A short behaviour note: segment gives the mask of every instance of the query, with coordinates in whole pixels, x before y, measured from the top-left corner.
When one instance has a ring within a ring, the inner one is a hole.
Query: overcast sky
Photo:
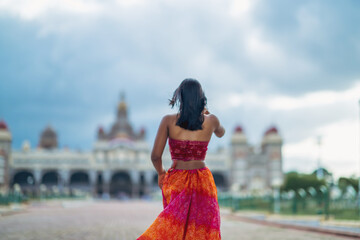
[[[270,126],[275,125],[284,139],[283,156],[285,171],[296,170],[308,173],[316,168],[318,151],[315,138],[321,134],[323,142],[321,153],[323,165],[337,176],[359,174],[360,150],[359,139],[360,57],[360,1],[352,0],[339,1],[231,0],[211,1],[111,0],[107,1],[87,0],[37,0],[29,1],[0,0],[0,117],[6,121],[13,135],[13,148],[19,149],[24,140],[30,140],[32,147],[37,145],[40,133],[49,123],[57,131],[61,148],[67,146],[74,149],[91,150],[98,125],[108,130],[115,118],[116,108],[121,92],[125,92],[129,108],[129,116],[135,130],[145,127],[147,131],[147,139],[151,147],[160,120],[163,115],[174,111],[169,108],[167,100],[183,79],[189,77],[197,78],[202,84],[208,99],[209,110],[220,118],[227,131],[223,139],[214,139],[210,146],[210,151],[215,151],[218,146],[229,147],[231,134],[238,123],[242,126],[251,144],[258,145],[264,133]]]

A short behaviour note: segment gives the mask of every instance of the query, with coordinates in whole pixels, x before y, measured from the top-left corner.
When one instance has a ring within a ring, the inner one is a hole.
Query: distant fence
[[[40,191],[34,192],[27,192],[27,194],[23,194],[20,188],[19,187],[15,187],[15,188],[11,190],[6,193],[0,193],[0,205],[7,205],[15,203],[25,203],[32,200],[39,200],[62,199],[70,199],[85,198],[87,195],[87,193],[78,189],[74,189],[71,191],[66,190],[66,191],[61,192],[57,191],[52,191],[54,190],[44,188],[40,188]]]
[[[5,194],[0,194],[0,205],[7,205],[13,203],[22,203],[27,201],[28,199],[28,197],[24,196],[24,195],[12,192],[11,193]]]
[[[274,213],[277,205],[277,213],[288,215],[321,215],[325,218],[333,217],[336,219],[360,220],[359,213],[358,200],[355,198],[347,199],[343,198],[335,199],[330,199],[328,195],[326,194],[315,196],[309,196],[303,197],[299,196],[295,196],[288,198],[281,197],[276,200],[274,197],[270,196],[259,197],[251,196],[244,197],[234,196],[230,194],[223,193],[219,193],[218,197],[219,205],[230,208],[234,211],[248,210],[255,211],[261,211],[270,213]]]

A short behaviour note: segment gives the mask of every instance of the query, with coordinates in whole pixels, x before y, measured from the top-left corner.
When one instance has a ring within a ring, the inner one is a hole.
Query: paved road
[[[91,201],[85,202],[73,201],[74,202],[49,202],[41,204],[36,204],[30,207],[24,212],[0,217],[0,240],[83,240],[134,240],[150,225],[162,209],[161,202],[130,201],[126,202],[113,201],[109,202]],[[283,229],[255,224],[240,222],[226,217],[226,214],[222,214],[222,226],[221,224],[222,238],[226,240],[299,240],[339,240],[343,238],[300,231]]]

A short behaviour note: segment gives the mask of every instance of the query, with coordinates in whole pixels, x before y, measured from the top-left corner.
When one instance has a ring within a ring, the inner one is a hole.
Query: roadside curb
[[[27,205],[23,204],[12,204],[10,205],[5,207],[1,207],[0,210],[0,217],[3,217],[12,215],[25,212],[27,211]]]
[[[264,225],[269,226],[281,228],[291,229],[303,231],[314,232],[328,235],[344,237],[351,239],[360,239],[360,234],[352,232],[348,232],[335,230],[321,228],[306,226],[304,226],[289,224],[280,223],[266,220],[261,220],[248,217],[241,216],[229,213],[226,213],[225,216],[231,219],[240,221],[245,222]]]

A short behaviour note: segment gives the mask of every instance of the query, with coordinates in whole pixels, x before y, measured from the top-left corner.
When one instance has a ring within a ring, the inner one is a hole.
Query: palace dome
[[[235,133],[243,133],[243,128],[239,125],[237,125],[234,130]]]
[[[278,134],[278,131],[276,127],[274,126],[271,127],[266,131],[264,135],[273,134],[271,133]]]
[[[275,126],[271,126],[265,131],[262,142],[262,145],[270,143],[282,144],[282,139],[280,135],[279,134],[278,130]]]
[[[5,121],[1,119],[0,122],[0,129],[4,130],[8,130],[8,129],[7,125]]]
[[[12,139],[12,137],[7,125],[5,121],[1,119],[0,122],[0,141],[11,141]]]
[[[247,139],[243,129],[240,125],[237,125],[234,130],[234,134],[232,135],[231,140],[232,144],[245,144],[247,143]]]
[[[40,142],[39,146],[42,148],[50,149],[58,147],[57,136],[56,132],[54,130],[51,126],[47,126],[43,131],[41,134],[40,141]]]

